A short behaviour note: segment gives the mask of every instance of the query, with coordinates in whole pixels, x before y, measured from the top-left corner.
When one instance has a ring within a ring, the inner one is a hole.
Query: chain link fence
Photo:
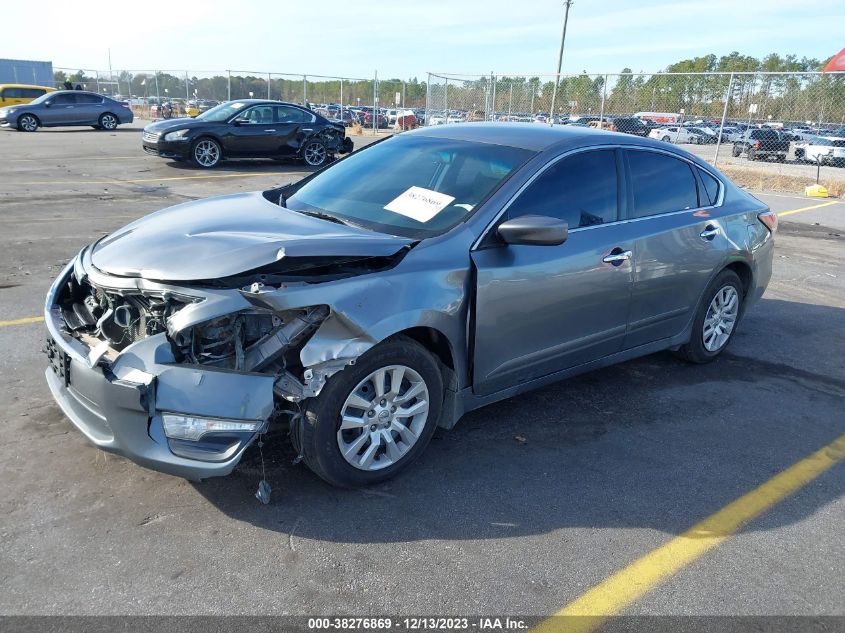
[[[580,125],[626,132],[684,145],[741,182],[756,188],[796,190],[819,179],[836,193],[845,193],[845,73],[788,73],[740,72],[732,73],[621,73],[554,75],[495,74],[483,75],[432,73],[428,75],[425,123],[430,126],[469,121],[513,122]]]
[[[322,104],[369,111],[390,108],[424,108],[426,100],[426,84],[415,79],[408,81],[395,79],[379,80],[377,74],[371,78],[349,77],[239,70],[209,71],[183,70],[95,70],[54,67],[54,88],[80,88],[128,101],[139,118],[156,118],[159,104],[167,102],[172,106],[174,116],[185,115],[189,107],[197,107],[235,99],[264,98],[303,104]],[[386,117],[371,117],[374,131],[385,126]]]

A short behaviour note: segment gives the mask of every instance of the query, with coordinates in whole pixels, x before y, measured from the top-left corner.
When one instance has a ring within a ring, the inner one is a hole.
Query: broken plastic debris
[[[271,486],[266,480],[262,479],[259,483],[255,496],[261,503],[265,505],[269,504],[271,495]]]

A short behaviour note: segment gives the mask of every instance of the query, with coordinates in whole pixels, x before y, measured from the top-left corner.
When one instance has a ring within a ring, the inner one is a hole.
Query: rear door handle
[[[616,248],[609,254],[603,258],[602,262],[618,265],[630,259],[633,253],[630,250],[626,251]]]
[[[276,132],[276,130],[274,129],[265,129],[264,131],[269,133],[274,132]]]
[[[712,241],[715,237],[721,233],[721,229],[718,227],[712,225],[708,225],[700,234],[701,238],[707,241]]]

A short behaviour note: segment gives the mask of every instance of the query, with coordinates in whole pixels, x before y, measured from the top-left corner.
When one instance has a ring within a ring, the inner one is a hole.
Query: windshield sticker
[[[416,186],[412,186],[386,205],[384,209],[409,217],[419,222],[428,222],[452,202],[455,198],[448,195]]]

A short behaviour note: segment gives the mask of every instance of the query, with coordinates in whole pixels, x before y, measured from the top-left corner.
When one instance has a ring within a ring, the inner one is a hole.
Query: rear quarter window
[[[700,199],[699,204],[702,206],[715,205],[718,199],[720,184],[718,180],[702,169],[698,170],[703,186],[703,191],[700,191]]]

